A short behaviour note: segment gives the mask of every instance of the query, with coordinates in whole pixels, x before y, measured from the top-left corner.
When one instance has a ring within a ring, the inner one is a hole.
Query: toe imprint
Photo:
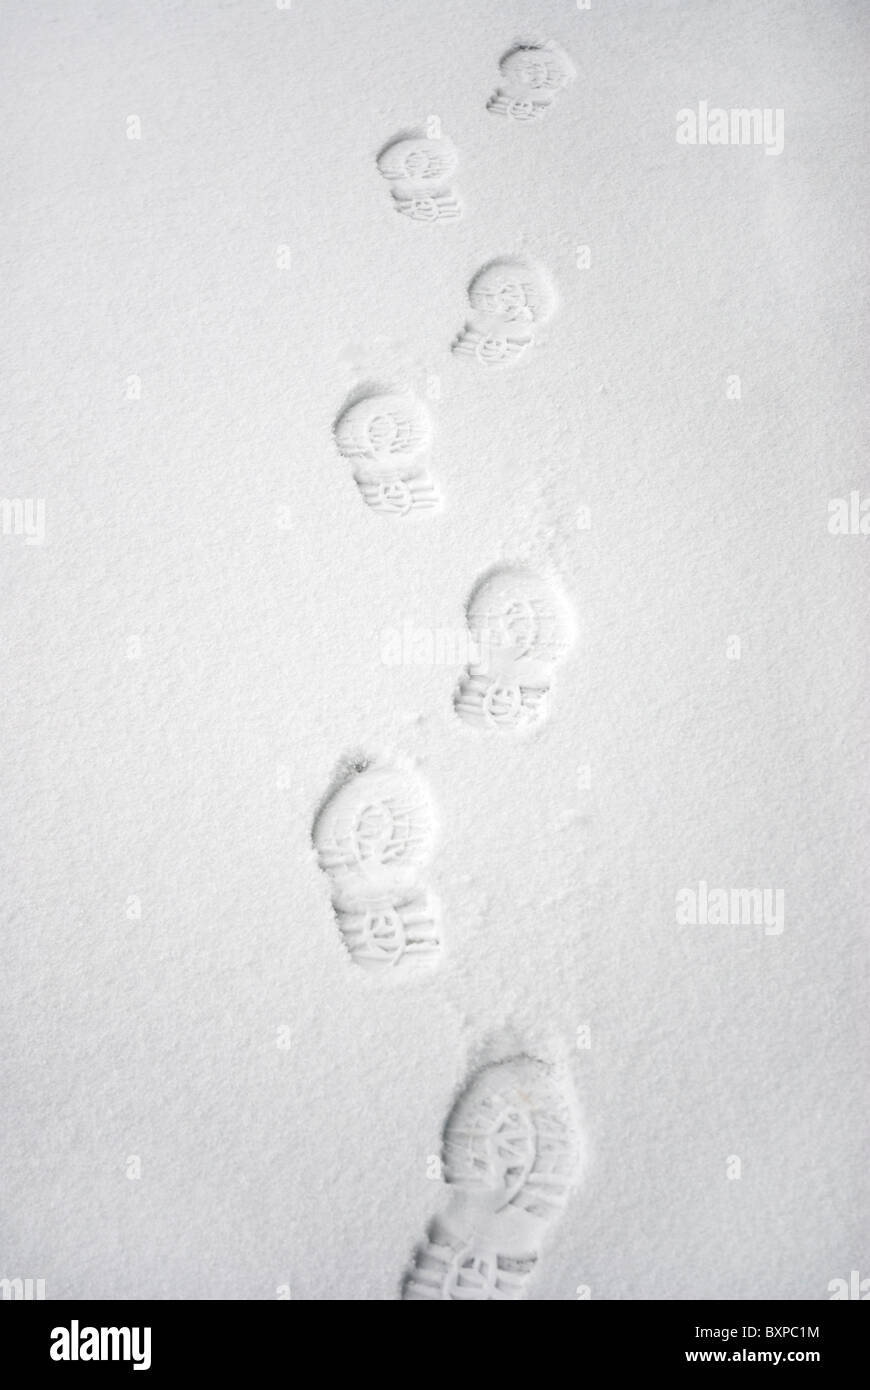
[[[399,138],[389,143],[380,153],[377,160],[378,169],[386,180],[392,183],[401,182],[425,190],[445,186],[456,170],[458,163],[458,157],[454,144],[444,136],[437,140],[421,137]]]
[[[543,323],[552,316],[555,308],[555,294],[549,278],[541,268],[521,260],[502,259],[491,262],[477,273],[469,286],[468,295],[471,306],[476,313],[510,325],[530,326]]]

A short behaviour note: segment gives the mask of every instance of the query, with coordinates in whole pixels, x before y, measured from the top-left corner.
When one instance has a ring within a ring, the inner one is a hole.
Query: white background
[[[595,1298],[828,1298],[828,1282],[870,1265],[861,1219],[867,1040],[867,538],[828,534],[828,499],[867,493],[866,150],[860,142],[870,25],[861,0],[671,3],[474,0],[295,0],[289,11],[261,3],[19,3],[5,4],[0,106],[4,264],[0,490],[6,498],[45,498],[46,544],[2,536],[4,1006],[0,1026],[0,1276],[46,1278],[48,1297],[222,1298],[391,1299],[444,1189],[425,1175],[451,1101],[478,1058],[516,1048],[569,1057],[589,1135],[589,1171],[544,1258],[533,1298],[570,1301],[583,1283]],[[343,951],[309,841],[312,817],[341,757],[360,751],[416,758],[437,799],[443,835],[429,882],[443,898],[448,959],[423,983],[377,985]],[[552,718],[531,743],[478,737],[452,713],[455,668],[382,665],[378,634],[393,623],[460,628],[469,588],[503,558],[555,570],[569,595],[583,633],[555,688]],[[448,502],[439,518],[390,522],[365,509],[329,431],[344,398],[366,376],[424,384],[439,377],[432,466]],[[501,254],[539,258],[558,282],[561,309],[531,358],[500,374],[450,356],[472,272]],[[430,227],[396,216],[373,159],[388,137],[437,114],[459,150],[463,221]],[[519,37],[554,38],[574,57],[579,77],[542,122],[524,127],[486,113],[501,54]],[[784,108],[785,152],[676,145],[676,111],[698,103]],[[675,892],[698,884],[785,889],[786,929],[675,926]],[[725,399],[728,375],[741,376],[742,400]],[[742,1158],[742,1179],[726,1180],[727,1156]]]

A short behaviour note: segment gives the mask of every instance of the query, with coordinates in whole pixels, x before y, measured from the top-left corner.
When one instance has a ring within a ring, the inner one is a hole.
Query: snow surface
[[[827,503],[867,484],[866,160],[859,136],[870,27],[862,0],[691,3],[547,0],[332,0],[112,3],[7,3],[1,80],[4,258],[3,496],[46,500],[46,543],[3,534],[4,835],[0,1276],[45,1278],[48,1298],[196,1298],[390,1300],[446,1189],[428,1176],[449,1108],[476,1064],[520,1051],[569,1065],[585,1120],[589,1168],[542,1259],[533,1299],[734,1298],[827,1298],[830,1280],[869,1270],[866,1203],[867,537],[830,535]],[[343,948],[310,840],[313,817],[343,760],[362,755],[411,759],[430,785],[442,829],[427,880],[442,901],[446,957],[429,975],[385,983],[356,968]],[[580,639],[558,673],[549,721],[529,739],[481,735],[454,716],[455,665],[384,665],[379,636],[392,625],[462,630],[464,605],[479,576],[496,563],[523,563],[557,576],[575,611]],[[330,433],[340,408],[365,380],[432,391],[432,470],[446,503],[440,515],[389,519],[367,509]],[[532,258],[553,275],[560,307],[526,358],[500,373],[451,355],[473,273],[497,256]],[[462,220],[428,226],[397,215],[374,160],[386,141],[436,115],[458,150]],[[541,121],[524,125],[487,112],[500,58],[517,38],[554,39],[574,60],[578,77]],[[677,145],[676,112],[698,103],[785,110],[785,151]],[[699,884],[783,888],[786,929],[675,925],[675,893]]]

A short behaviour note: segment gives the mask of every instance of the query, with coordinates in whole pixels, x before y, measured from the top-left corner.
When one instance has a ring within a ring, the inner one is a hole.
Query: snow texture
[[[870,22],[863,0],[656,0],[526,0],[153,0],[147,4],[12,0],[5,8],[0,90],[3,138],[2,571],[4,1005],[0,1027],[0,1277],[45,1278],[47,1298],[399,1300],[416,1249],[448,1202],[439,1159],[446,1121],[481,1069],[513,1058],[561,1076],[578,1103],[584,1170],[539,1249],[483,1271],[540,1299],[827,1298],[830,1280],[870,1271],[866,1230],[867,912],[867,535],[831,533],[829,502],[867,494],[867,159],[860,140]],[[426,785],[440,833],[419,885],[441,902],[437,965],[414,974],[360,970],[344,945],[311,830],[330,790],[368,766],[406,767]],[[549,691],[547,717],[519,738],[456,717],[470,597],[487,574],[525,570],[564,595],[576,633]],[[378,394],[420,401],[427,453],[415,456],[442,506],[412,506],[401,469],[385,480],[343,457],[333,432],[343,410]],[[702,103],[784,111],[784,148],[678,143],[677,115]],[[530,279],[551,314],[475,324],[468,289],[493,262]],[[716,888],[784,892],[784,922],[723,923],[701,905]],[[445,140],[436,184],[384,180],[377,160],[396,140]],[[464,322],[496,347],[452,353]],[[701,922],[681,925],[674,904],[691,889]]]

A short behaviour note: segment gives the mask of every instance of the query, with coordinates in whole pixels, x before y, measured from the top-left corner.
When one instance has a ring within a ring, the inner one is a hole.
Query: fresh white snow
[[[528,1296],[539,1299],[827,1298],[829,1281],[870,1272],[866,1228],[867,536],[831,534],[828,502],[867,494],[867,161],[858,136],[870,36],[861,0],[674,1],[466,0],[157,0],[144,4],[15,0],[4,8],[0,108],[3,135],[2,576],[4,1006],[0,1026],[0,1277],[45,1278],[47,1298],[199,1298],[391,1300],[447,1193],[433,1162],[451,1106],[477,1066],[522,1054],[567,1068],[580,1104],[587,1159],[582,1182],[550,1236]],[[417,768],[438,811],[439,841],[424,878],[441,905],[443,956],[433,971],[385,980],[357,968],[343,945],[311,838],[315,815],[340,772],[372,758]],[[497,565],[553,577],[572,608],[577,638],[554,679],[547,719],[527,737],[487,733],[456,717],[453,694],[470,657],[426,659],[427,633],[461,637],[474,585]],[[390,517],[367,506],[332,431],[342,409],[366,389],[415,394],[428,411],[440,510]],[[544,267],[556,290],[555,311],[517,361],[498,369],[450,350],[469,320],[472,277],[496,259]],[[447,189],[462,216],[402,216],[377,155],[433,118],[458,155]],[[498,61],[520,40],[553,41],[577,70],[540,119],[517,120],[486,105],[503,84]],[[708,106],[784,111],[784,148],[678,143],[678,112]],[[784,922],[677,924],[677,894],[713,888],[784,891]]]

